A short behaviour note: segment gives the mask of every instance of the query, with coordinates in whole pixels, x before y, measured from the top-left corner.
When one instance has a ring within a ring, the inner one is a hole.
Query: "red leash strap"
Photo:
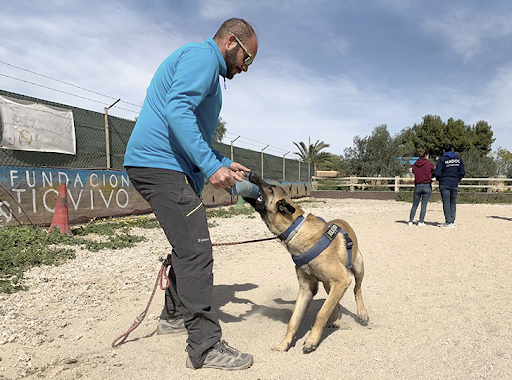
[[[170,284],[169,278],[166,273],[167,271],[167,267],[171,265],[171,257],[170,253],[164,261],[163,259],[162,265],[158,274],[153,291],[145,310],[136,318],[127,332],[121,335],[112,342],[112,348],[115,348],[120,345],[124,343],[130,333],[134,330],[141,324],[145,317],[150,306],[156,291],[158,284],[160,289],[164,290],[168,288]],[[166,285],[162,287],[163,278],[167,279],[166,280]]]
[[[141,324],[145,317],[152,301],[156,290],[158,285],[160,285],[160,289],[164,290],[168,288],[170,284],[170,282],[166,272],[167,267],[171,265],[171,254],[168,254],[167,258],[163,260],[162,265],[158,274],[152,294],[148,303],[145,310],[135,319],[128,331],[117,338],[112,342],[112,348],[115,348],[120,345],[124,343],[130,333],[134,330]],[[230,243],[224,243],[212,244],[212,246],[221,246],[242,244],[265,241],[271,240],[275,240],[275,236],[270,238],[266,238],[246,241]],[[164,287],[162,283],[164,277],[166,280],[166,284]]]

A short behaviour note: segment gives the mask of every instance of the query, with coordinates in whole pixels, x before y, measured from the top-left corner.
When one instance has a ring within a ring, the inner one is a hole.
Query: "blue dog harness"
[[[346,231],[345,231],[339,226],[335,224],[329,224],[327,229],[318,241],[308,250],[300,255],[296,256],[292,255],[292,259],[297,266],[302,266],[308,263],[322,253],[332,242],[338,233],[342,233],[344,236],[348,255],[347,270],[350,270],[352,266],[352,252],[353,242]],[[286,244],[291,240],[302,226],[306,220],[301,214],[285,232],[277,237]]]

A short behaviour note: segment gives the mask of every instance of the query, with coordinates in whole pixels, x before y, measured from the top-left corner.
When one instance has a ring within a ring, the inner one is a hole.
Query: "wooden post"
[[[231,154],[230,156],[232,162],[234,159],[234,148],[233,143],[241,136],[236,137],[234,140],[231,141]]]
[[[106,154],[106,166],[109,170],[111,168],[110,155],[110,142],[109,135],[108,114],[108,110],[118,103],[121,99],[118,99],[118,100],[109,106],[104,108],[105,114],[105,134]]]
[[[399,192],[399,186],[400,180],[400,176],[395,176],[395,192]]]
[[[106,154],[106,167],[110,169],[111,168],[110,161],[110,146],[109,135],[108,116],[108,108],[106,107],[104,108],[105,116],[105,134]]]
[[[289,152],[290,154],[289,150],[287,153],[283,155],[283,163],[282,178],[283,182],[285,179],[285,157]]]
[[[299,157],[298,162],[298,179],[300,182],[301,176],[300,163],[301,161]]]
[[[354,176],[350,176],[350,192],[354,192],[355,188],[354,184],[355,182],[355,178]]]
[[[261,152],[261,177],[263,180],[264,176],[264,155],[263,151],[270,145],[268,145],[262,149]]]

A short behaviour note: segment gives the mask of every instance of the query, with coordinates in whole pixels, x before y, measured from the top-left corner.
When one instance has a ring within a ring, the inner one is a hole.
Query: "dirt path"
[[[297,282],[292,261],[284,248],[274,241],[214,248],[215,266],[215,298],[226,341],[237,348],[252,353],[255,358],[254,366],[243,372],[185,369],[185,336],[159,336],[155,334],[156,320],[163,302],[163,292],[158,290],[147,318],[122,346],[113,350],[110,343],[129,328],[134,318],[146,307],[160,265],[158,258],[167,254],[168,244],[161,230],[137,230],[150,239],[135,248],[100,252],[78,251],[76,259],[62,266],[35,268],[27,274],[29,291],[0,296],[0,379],[322,379],[512,379],[512,279],[512,205],[458,205],[457,229],[441,229],[433,224],[443,221],[441,203],[430,203],[425,227],[405,226],[411,204],[373,200],[321,200],[301,204],[305,210],[326,219],[343,218],[356,230],[367,268],[362,292],[371,321],[366,328],[356,321],[352,285],[342,301],[342,327],[338,330],[326,330],[318,349],[310,355],[303,355],[301,346],[325,297],[322,290],[316,297],[299,331],[297,344],[285,353],[270,351],[284,335],[297,293]],[[216,220],[217,226],[211,229],[213,242],[229,242],[271,236],[260,218],[240,217]]]

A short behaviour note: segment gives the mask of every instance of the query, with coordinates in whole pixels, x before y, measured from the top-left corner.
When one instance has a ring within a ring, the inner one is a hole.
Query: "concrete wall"
[[[7,225],[30,224],[49,225],[52,221],[60,184],[65,183],[67,187],[67,194],[68,212],[70,223],[76,223],[86,221],[93,218],[103,218],[151,212],[149,204],[142,198],[134,188],[124,170],[105,170],[61,168],[40,168],[32,167],[0,166],[0,226]],[[202,195],[204,204],[210,207],[224,205],[237,204],[238,196],[233,197],[223,189],[215,190],[212,185],[207,184]],[[292,198],[311,196],[311,186],[309,182],[266,180],[270,183],[280,184],[289,193]]]

